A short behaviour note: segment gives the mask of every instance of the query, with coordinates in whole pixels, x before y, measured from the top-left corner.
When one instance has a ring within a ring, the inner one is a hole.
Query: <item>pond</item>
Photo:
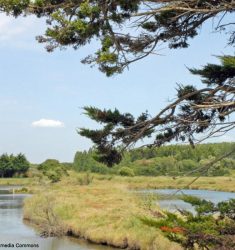
[[[30,195],[13,194],[12,189],[17,187],[4,186],[0,186],[0,249],[19,249],[24,250],[28,249],[53,250],[110,250],[115,249],[110,247],[102,246],[98,246],[93,244],[89,244],[81,240],[69,237],[57,238],[53,237],[47,238],[41,238],[34,229],[30,227],[23,223],[22,210],[23,202],[25,198]],[[24,246],[24,244],[33,244],[30,246]]]
[[[194,190],[186,189],[181,191],[176,194],[178,195],[174,197],[174,195],[177,191],[177,189],[159,189],[155,190],[145,190],[144,193],[151,194],[159,194],[160,199],[159,199],[158,203],[161,208],[164,209],[171,211],[175,211],[178,209],[184,209],[189,211],[194,212],[194,209],[190,204],[183,201],[178,198],[177,197],[177,196],[182,194],[186,195],[190,195],[194,196],[216,203],[223,201],[225,201],[231,199],[235,199],[235,193],[229,192],[212,191],[206,190]]]

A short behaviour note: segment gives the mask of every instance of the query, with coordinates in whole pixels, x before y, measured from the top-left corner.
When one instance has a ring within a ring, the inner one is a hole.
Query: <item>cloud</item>
[[[34,127],[40,127],[47,128],[45,127],[52,128],[62,128],[64,127],[64,123],[58,120],[44,119],[40,119],[40,120],[32,122],[31,126],[32,125]]]

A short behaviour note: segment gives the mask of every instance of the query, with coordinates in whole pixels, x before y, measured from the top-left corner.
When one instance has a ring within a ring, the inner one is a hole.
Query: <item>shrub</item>
[[[58,161],[53,159],[49,159],[39,165],[38,170],[42,171],[42,173],[50,179],[53,183],[56,182],[60,181],[61,177],[64,175],[68,175],[67,171],[63,164],[62,164]]]
[[[126,167],[122,167],[121,169],[120,167],[119,173],[118,171],[119,175],[124,176],[128,176],[132,177],[135,176],[134,171],[130,168]]]
[[[53,182],[51,183],[55,183],[60,181],[62,176],[61,175],[59,172],[54,171],[53,173],[53,171],[48,173],[47,172],[47,177]]]
[[[195,214],[184,210],[178,210],[180,216],[170,212],[165,212],[165,216],[159,219],[147,217],[139,218],[143,223],[149,226],[157,228],[161,230],[167,238],[181,244],[184,249],[196,250],[200,249],[217,250],[230,250],[235,249],[235,242],[234,238],[235,232],[235,199],[215,204],[209,201],[198,199],[200,198],[189,196],[183,196],[182,199],[186,202],[190,203],[195,209]]]

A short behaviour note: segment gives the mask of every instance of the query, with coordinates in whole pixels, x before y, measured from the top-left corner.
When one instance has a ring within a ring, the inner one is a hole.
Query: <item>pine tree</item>
[[[152,119],[147,112],[143,113],[136,119],[129,113],[121,114],[116,108],[114,111],[108,110],[102,110],[92,107],[85,107],[86,115],[97,122],[102,124],[103,128],[99,130],[91,130],[83,128],[79,132],[79,134],[88,138],[95,144],[100,156],[98,160],[110,166],[119,163],[122,157],[122,150],[134,145],[138,141],[148,137],[153,137],[154,141],[146,146],[155,147],[174,140],[183,142],[188,140],[192,147],[197,140],[197,134],[203,134],[205,139],[214,136],[218,136],[234,128],[235,122],[233,119],[228,119],[235,110],[235,101],[234,97],[235,89],[235,56],[223,56],[219,58],[222,64],[208,64],[201,69],[190,69],[190,73],[201,76],[204,87],[199,89],[191,85],[178,85],[176,101],[170,104]]]
[[[155,0],[114,0],[110,1],[106,0],[34,0],[0,0],[0,11],[4,12],[15,17],[21,15],[25,16],[30,15],[34,15],[40,18],[45,18],[48,27],[44,35],[37,37],[38,42],[46,44],[46,49],[50,52],[57,48],[73,47],[74,49],[78,49],[94,40],[99,40],[98,49],[86,57],[82,62],[93,65],[97,65],[102,72],[109,76],[116,73],[120,73],[132,63],[156,52],[158,48],[159,44],[166,43],[170,49],[184,48],[188,47],[190,39],[195,37],[203,24],[208,20],[215,21],[218,17],[218,21],[214,26],[214,31],[224,31],[228,36],[228,44],[234,44],[235,40],[234,22],[230,21],[230,17],[233,17],[235,6],[234,1],[230,0],[215,1],[211,0],[203,1],[199,0],[183,1],[179,0],[175,1]]]

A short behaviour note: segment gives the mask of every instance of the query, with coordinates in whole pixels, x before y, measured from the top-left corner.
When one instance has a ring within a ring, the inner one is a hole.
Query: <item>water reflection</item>
[[[194,212],[194,209],[190,204],[183,201],[177,198],[171,197],[169,196],[174,194],[177,190],[175,189],[160,189],[156,190],[146,190],[145,193],[153,193],[163,195],[167,195],[166,199],[159,200],[158,202],[161,208],[166,209],[170,211],[175,211],[178,209],[184,209],[189,211]],[[215,203],[228,200],[231,199],[235,199],[235,193],[229,192],[210,191],[208,190],[181,190],[183,191],[177,194],[182,194],[195,196],[212,202]]]
[[[75,240],[66,237],[62,238],[48,238],[44,239],[36,237],[21,237],[17,239],[13,239],[12,237],[7,237],[3,239],[1,236],[0,240],[0,244],[10,244],[14,245],[16,249],[26,249],[33,250],[31,249],[50,250],[102,250],[107,249],[105,250],[109,250],[113,249],[108,247],[102,246],[98,246],[90,244],[87,244],[81,240]],[[24,245],[29,245],[31,244],[36,246],[34,247],[24,247]],[[10,248],[5,248],[8,249]]]
[[[10,244],[14,245],[14,248],[18,249],[29,250],[33,249],[46,250],[112,250],[113,248],[88,244],[83,241],[71,238],[66,237],[62,238],[43,238],[39,237],[35,231],[30,227],[23,223],[22,212],[22,207],[24,199],[30,195],[9,194],[8,190],[13,188],[5,186],[0,188],[2,192],[0,195],[0,249],[10,249]],[[21,244],[34,244],[35,247],[26,247]],[[9,247],[2,247],[4,243]],[[39,247],[36,247],[37,243]],[[3,191],[6,191],[5,194]]]

